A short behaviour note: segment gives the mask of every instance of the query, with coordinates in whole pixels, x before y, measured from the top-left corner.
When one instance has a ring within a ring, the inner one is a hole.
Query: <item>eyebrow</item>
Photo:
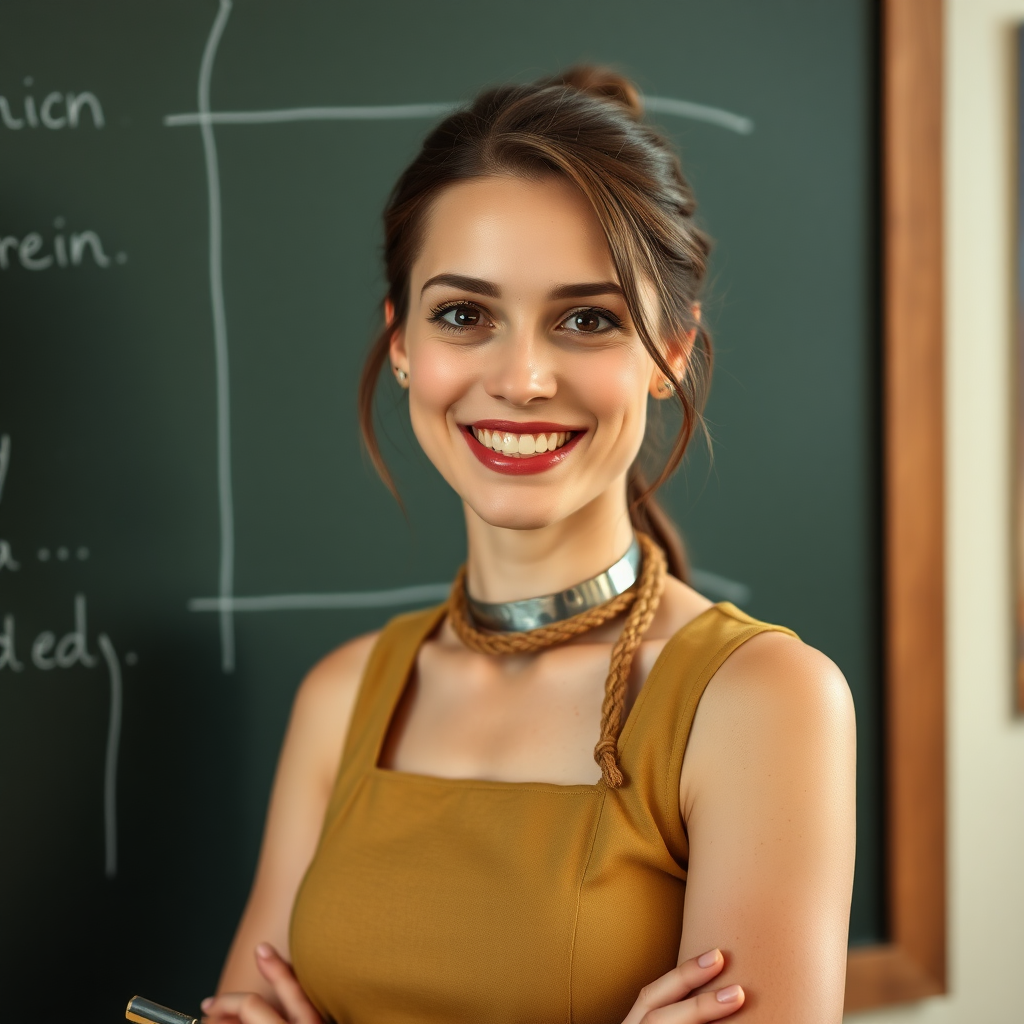
[[[450,273],[442,273],[428,279],[424,284],[421,290],[421,294],[430,286],[443,285],[474,292],[496,298],[500,296],[500,290],[497,285],[482,279]]]
[[[457,274],[443,273],[432,277],[425,282],[421,290],[421,294],[429,287],[440,285],[461,289],[496,298],[500,296],[500,289],[496,284],[482,279]],[[622,286],[612,281],[604,281],[562,285],[552,290],[548,297],[553,300],[579,298],[605,294],[623,294]]]
[[[579,298],[607,294],[623,294],[622,288],[616,283],[611,281],[562,285],[550,293],[550,299],[560,299]]]

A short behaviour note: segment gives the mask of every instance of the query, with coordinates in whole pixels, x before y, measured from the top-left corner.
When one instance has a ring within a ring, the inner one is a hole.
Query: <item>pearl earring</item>
[[[666,394],[674,393],[675,389],[674,383],[667,379],[663,379],[658,386],[658,390]]]
[[[396,367],[394,369],[396,378],[401,385],[404,385],[408,379],[408,373],[403,369]]]

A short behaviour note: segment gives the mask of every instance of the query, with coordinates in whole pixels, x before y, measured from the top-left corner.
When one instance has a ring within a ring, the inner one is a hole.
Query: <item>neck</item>
[[[615,563],[629,548],[633,535],[623,486],[609,490],[567,518],[539,529],[511,529],[489,525],[466,506],[468,551],[467,566],[467,585],[470,595],[477,600],[492,603],[513,601],[559,592],[601,573]]]

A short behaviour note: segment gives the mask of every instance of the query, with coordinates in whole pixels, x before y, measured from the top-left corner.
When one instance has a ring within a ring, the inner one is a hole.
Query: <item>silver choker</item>
[[[558,593],[510,602],[490,603],[475,600],[467,592],[466,597],[470,614],[478,626],[498,632],[525,632],[566,619],[607,602],[630,588],[638,577],[641,558],[640,546],[635,537],[624,556],[608,569],[596,576]]]

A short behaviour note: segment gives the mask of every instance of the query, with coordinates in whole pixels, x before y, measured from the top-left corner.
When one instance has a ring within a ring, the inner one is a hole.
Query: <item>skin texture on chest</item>
[[[608,641],[573,643],[535,654],[496,658],[445,643],[443,639],[422,645],[413,674],[395,711],[382,752],[380,766],[400,771],[450,778],[471,778],[507,781],[542,781],[561,785],[594,784],[601,775],[592,753],[600,730],[601,709],[612,646]],[[634,663],[626,709],[627,715],[664,642],[654,641],[643,644]]]

